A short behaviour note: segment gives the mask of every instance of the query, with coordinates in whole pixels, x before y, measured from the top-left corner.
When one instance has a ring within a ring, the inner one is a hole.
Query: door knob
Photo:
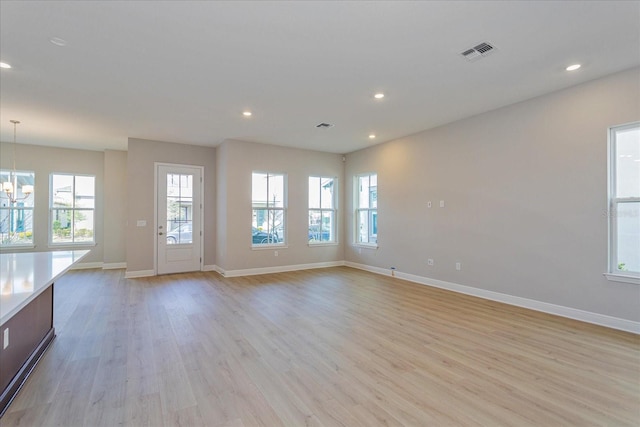
[[[163,235],[163,233],[161,232],[159,232],[159,235]]]

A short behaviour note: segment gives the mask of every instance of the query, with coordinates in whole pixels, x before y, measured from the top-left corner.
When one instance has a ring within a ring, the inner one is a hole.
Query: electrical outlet
[[[9,345],[9,328],[6,328],[3,333],[3,349],[6,349]]]
[[[434,260],[432,259],[428,259],[427,263],[429,266],[433,266],[434,264]]]
[[[276,256],[278,256],[278,251],[274,251],[274,256],[278,257]]]
[[[461,264],[460,262],[456,262],[455,267],[457,271],[460,271],[461,269]]]
[[[427,202],[427,207],[430,208],[432,207],[432,202],[430,201]]]
[[[440,200],[440,208],[444,208],[445,207],[445,203],[444,200]]]

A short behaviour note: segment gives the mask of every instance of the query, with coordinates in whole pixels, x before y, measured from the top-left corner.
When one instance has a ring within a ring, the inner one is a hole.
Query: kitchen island
[[[53,286],[55,281],[90,252],[86,250],[74,250],[72,251],[59,251],[0,254],[0,417],[4,412],[26,379],[55,336],[55,330],[53,326]]]

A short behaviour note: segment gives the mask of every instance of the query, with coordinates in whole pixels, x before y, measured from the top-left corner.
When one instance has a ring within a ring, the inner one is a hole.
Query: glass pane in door
[[[189,174],[167,174],[167,244],[192,244],[193,209],[193,175]]]

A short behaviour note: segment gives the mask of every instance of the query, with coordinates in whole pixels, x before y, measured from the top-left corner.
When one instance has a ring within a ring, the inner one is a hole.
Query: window
[[[333,243],[336,241],[336,220],[335,185],[336,181],[334,178],[311,176],[309,179],[309,211],[308,236],[310,244]]]
[[[95,176],[61,174],[51,174],[50,208],[50,243],[58,244],[94,243],[95,182]]]
[[[357,177],[356,202],[356,243],[360,244],[377,245],[377,174],[362,175]]]
[[[620,126],[611,128],[609,138],[610,146],[609,191],[610,203],[609,207],[610,245],[610,263],[609,272],[615,275],[636,277],[640,277],[640,122],[628,125]]]
[[[0,181],[5,189],[9,187],[16,192],[11,196],[16,199],[13,203],[4,191],[0,194],[0,247],[29,246],[33,246],[33,221],[34,199],[33,190],[35,173],[28,171],[20,171],[0,170]]]
[[[281,174],[277,174],[254,172],[252,175],[252,245],[257,246],[279,244],[285,243],[285,208],[286,204],[285,195],[285,175]]]

